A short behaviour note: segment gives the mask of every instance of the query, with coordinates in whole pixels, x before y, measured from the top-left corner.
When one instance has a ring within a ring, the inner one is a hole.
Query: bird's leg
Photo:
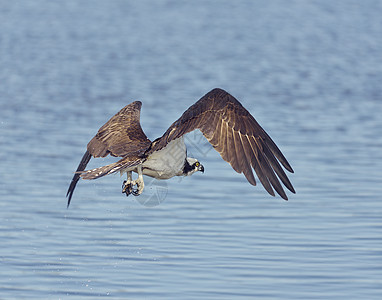
[[[133,192],[132,185],[133,187],[132,180],[132,171],[128,171],[127,174],[127,181],[126,179],[123,183],[122,189],[122,193],[125,193],[127,197],[128,196]]]
[[[132,194],[135,196],[139,196],[143,191],[144,187],[144,183],[142,170],[142,166],[140,165],[139,164],[137,168],[138,176],[137,180],[133,181],[133,185],[137,185],[137,189],[132,191]]]

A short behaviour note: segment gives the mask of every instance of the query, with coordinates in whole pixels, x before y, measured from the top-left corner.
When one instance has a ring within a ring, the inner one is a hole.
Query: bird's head
[[[196,159],[187,157],[186,160],[183,172],[185,176],[187,176],[191,175],[196,172],[199,171],[203,173],[204,173],[204,168],[202,164]]]

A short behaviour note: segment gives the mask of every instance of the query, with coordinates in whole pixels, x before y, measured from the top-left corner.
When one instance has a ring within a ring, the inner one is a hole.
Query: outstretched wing
[[[291,192],[295,193],[294,189],[280,164],[281,163],[286,170],[293,173],[293,169],[279,149],[269,136],[257,122],[251,114],[233,96],[221,89],[213,89],[183,113],[181,117],[173,123],[162,137],[153,142],[150,152],[151,153],[164,147],[171,141],[178,138],[183,135],[196,129],[199,129],[216,150],[220,153],[221,157],[230,164],[235,171],[239,173],[243,173],[251,185],[257,185],[252,170],[254,169],[260,181],[269,194],[274,195],[273,187],[284,200],[288,199],[279,181],[280,180]]]
[[[73,177],[67,192],[68,202],[68,207],[69,205],[76,185],[81,176],[87,179],[92,179],[97,178],[118,170],[114,164],[104,167],[104,169],[99,168],[97,175],[90,178],[90,172],[86,177],[84,171],[91,157],[104,157],[109,154],[113,156],[126,158],[118,162],[121,168],[126,167],[120,163],[127,161],[130,165],[133,160],[137,159],[144,154],[150,146],[151,142],[144,133],[140,125],[140,111],[142,104],[140,101],[136,101],[123,108],[100,128],[98,132],[88,144],[87,149]],[[106,172],[101,172],[103,170]]]

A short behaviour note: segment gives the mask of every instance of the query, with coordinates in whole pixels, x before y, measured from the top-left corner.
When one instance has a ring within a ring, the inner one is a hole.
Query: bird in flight
[[[85,152],[73,177],[67,192],[68,201],[67,206],[69,206],[76,186],[79,179],[95,179],[116,172],[127,173],[127,178],[122,185],[122,194],[139,196],[144,190],[143,174],[158,179],[167,179],[177,176],[189,176],[199,171],[204,173],[204,168],[197,158],[187,157],[187,150],[184,140],[184,135],[194,130],[199,129],[207,140],[226,162],[228,162],[237,173],[243,173],[249,183],[255,186],[256,182],[252,169],[254,170],[263,186],[270,195],[275,196],[274,189],[283,199],[288,200],[287,196],[280,182],[292,193],[296,193],[281,165],[289,172],[294,172],[287,160],[270,137],[238,100],[222,89],[216,88],[209,92],[184,112],[181,117],[172,124],[163,135],[152,142],[147,138],[140,125],[140,111],[142,104],[139,100],[129,104],[122,109],[100,128],[98,132],[88,144]],[[95,169],[84,170],[91,158],[105,157],[109,155],[122,158],[118,161]],[[132,172],[139,174],[136,180],[132,180]]]

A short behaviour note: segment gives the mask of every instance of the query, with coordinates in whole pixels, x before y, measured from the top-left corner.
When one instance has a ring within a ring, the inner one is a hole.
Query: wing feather
[[[280,150],[274,142],[264,130],[265,137],[264,139],[269,148],[275,157],[280,161],[284,168],[288,170],[289,172],[294,173],[293,169],[292,168],[287,160]]]
[[[292,185],[284,171],[281,167],[279,163],[273,154],[270,150],[267,144],[264,144],[263,151],[264,149],[264,153],[268,160],[271,166],[276,173],[277,175],[283,183],[290,191],[295,192],[295,191]]]
[[[68,200],[67,207],[69,207],[71,201],[72,195],[73,197],[74,190],[80,178],[80,176],[79,172],[82,172],[86,167],[91,158],[91,154],[87,151],[86,151],[82,158],[72,179],[67,192],[66,197],[68,197]]]
[[[225,124],[222,120],[218,123],[221,123],[218,125],[218,129],[216,132],[216,136],[217,140],[216,143],[216,149],[220,154],[220,152],[224,152],[224,150],[226,146],[226,136],[222,133],[225,132],[226,132]],[[224,154],[225,156],[226,158],[226,154]]]
[[[240,168],[238,173],[243,173],[247,179],[251,184],[253,184],[252,180],[253,175],[250,164],[249,164],[243,147],[242,142],[240,135],[240,132],[232,130],[233,132],[234,141],[235,145],[235,152],[238,163],[238,164]]]
[[[296,193],[288,178],[279,163],[287,170],[293,173],[293,169],[277,146],[270,137],[257,122],[251,114],[242,106],[240,102],[228,93],[221,89],[213,89],[183,113],[181,117],[171,125],[161,138],[156,140],[146,154],[147,155],[164,147],[172,140],[196,129],[200,129],[203,134],[211,144],[220,154],[223,159],[229,163],[236,172],[244,174],[247,179],[252,185],[257,185],[252,170],[253,168],[260,181],[269,194],[275,195],[273,188],[283,198],[287,201],[287,197],[280,183],[279,179],[291,192]]]
[[[257,143],[258,147],[262,149],[263,150],[258,153],[259,162],[261,163],[259,163],[264,173],[267,177],[272,186],[276,191],[283,199],[287,198],[287,197],[280,183],[277,178],[266,157],[264,152],[264,148],[262,144],[262,140],[258,139],[255,139],[256,144]]]
[[[256,180],[254,176],[251,168],[252,166],[252,161],[256,159],[253,153],[251,145],[249,143],[247,136],[245,135],[240,134],[241,141],[246,158],[247,156],[247,161],[246,170],[243,171],[244,174],[250,184],[255,185],[256,185]]]
[[[212,115],[211,127],[209,130],[208,134],[211,138],[210,137],[210,142],[213,147],[217,146],[219,141],[220,130],[221,130],[220,128],[222,121],[218,115],[214,115],[213,117]],[[200,128],[201,126],[197,127]],[[213,131],[212,129],[213,127]]]
[[[252,136],[249,140],[252,148],[253,149],[256,149],[257,155],[255,155],[255,159],[253,162],[252,166],[254,169],[259,179],[263,186],[267,191],[267,192],[273,196],[275,196],[275,195],[270,183],[269,178],[264,169],[261,151],[257,151],[259,150],[257,144]],[[252,151],[255,152],[254,150]]]
[[[240,162],[236,154],[236,148],[234,132],[231,128],[226,125],[227,129],[226,136],[227,136],[227,140],[226,149],[224,149],[224,153],[226,154],[226,159],[222,158],[226,161],[230,163],[232,167],[236,172],[240,173],[242,172],[242,168],[240,164]]]

